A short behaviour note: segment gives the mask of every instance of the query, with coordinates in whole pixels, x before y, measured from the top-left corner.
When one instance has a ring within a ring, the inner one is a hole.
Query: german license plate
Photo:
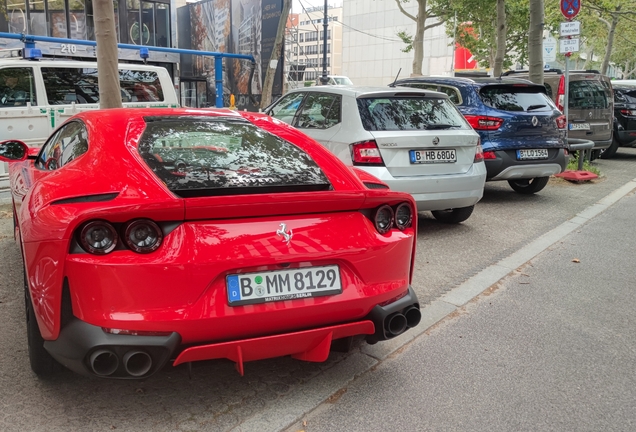
[[[337,265],[318,267],[310,267],[295,269],[227,275],[226,280],[229,304],[233,306],[281,301],[338,294],[342,292],[342,286],[339,269]]]
[[[548,157],[548,149],[523,149],[521,150],[517,150],[517,160],[526,160],[547,159]]]
[[[410,150],[410,161],[412,164],[429,163],[455,163],[457,160],[456,149],[449,149],[439,150]]]
[[[590,124],[588,123],[573,123],[569,124],[569,130],[590,130]]]

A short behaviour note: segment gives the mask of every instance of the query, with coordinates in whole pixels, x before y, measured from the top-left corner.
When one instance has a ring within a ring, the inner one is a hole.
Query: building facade
[[[397,35],[401,30],[413,35],[415,31],[415,22],[400,12],[394,0],[347,0],[343,6],[343,17],[342,74],[347,76],[357,85],[386,85],[393,81],[401,68],[400,77],[408,77],[412,72],[413,51],[406,53],[402,51],[406,46]],[[422,70],[423,75],[452,75],[454,50],[453,39],[447,36],[445,26],[441,25],[427,30],[424,37],[424,58]],[[412,15],[417,15],[417,1],[403,3],[404,9]],[[434,20],[429,20],[426,24],[431,24]]]
[[[286,71],[287,83],[292,88],[303,86],[305,82],[313,82],[322,75],[323,67],[324,37],[324,7],[314,7],[305,9],[302,13],[292,14],[288,22],[285,46]],[[342,27],[343,11],[342,5],[328,5],[327,57],[327,75],[342,75],[343,25]]]
[[[95,40],[95,32],[92,0],[0,0],[4,5],[0,5],[0,32],[35,35],[71,39],[68,43],[38,42],[37,46],[45,57],[56,57],[75,58],[83,60],[95,60],[95,47],[74,44],[71,40]],[[170,24],[176,22],[176,10],[169,0],[118,0],[114,2],[116,31],[118,42],[127,44],[166,47],[176,47],[176,29]],[[165,66],[173,77],[180,57],[176,54],[151,52],[147,63]],[[119,49],[119,57],[121,61],[142,62],[137,50]],[[24,45],[19,40],[0,38],[0,49],[20,48]],[[2,13],[3,6],[7,13]]]

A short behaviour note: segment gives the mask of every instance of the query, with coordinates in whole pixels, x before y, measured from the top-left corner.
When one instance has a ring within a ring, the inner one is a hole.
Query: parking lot
[[[220,361],[195,363],[190,372],[186,366],[171,367],[144,381],[111,381],[85,378],[66,371],[51,381],[39,381],[29,368],[26,347],[21,263],[18,249],[12,238],[11,206],[4,205],[0,207],[0,274],[0,319],[3,323],[0,339],[3,349],[0,353],[0,429],[8,431],[124,430],[128,431],[229,430],[252,418],[256,418],[284,395],[297,394],[309,400],[324,392],[325,387],[334,388],[345,385],[352,376],[332,373],[343,359],[359,356],[359,349],[347,354],[333,354],[325,364],[305,363],[286,358],[247,363],[244,378],[238,375],[230,362]],[[594,162],[604,176],[596,182],[578,185],[555,179],[537,195],[520,195],[511,190],[507,183],[486,183],[484,197],[469,220],[459,226],[438,223],[428,214],[420,215],[414,288],[423,306],[481,270],[507,256],[631,180],[635,177],[636,149],[620,149],[614,159]],[[290,416],[288,424],[292,424],[296,418]],[[365,363],[364,355],[358,361]]]

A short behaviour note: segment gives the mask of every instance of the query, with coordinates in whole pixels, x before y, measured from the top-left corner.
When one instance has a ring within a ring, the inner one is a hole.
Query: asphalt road
[[[403,351],[365,374],[342,391],[339,398],[323,405],[305,419],[305,432],[410,430],[427,431],[636,431],[636,317],[636,287],[634,267],[636,196],[632,193],[591,221],[530,261],[521,271],[505,279],[493,290],[477,299],[409,345]]]
[[[240,377],[229,362],[202,362],[194,364],[192,380],[185,366],[167,368],[150,379],[138,382],[90,379],[65,372],[50,382],[39,381],[29,370],[26,348],[21,261],[11,233],[10,206],[0,205],[0,319],[3,324],[0,330],[0,404],[0,431],[74,431],[119,429],[128,431],[227,430],[267,410],[274,401],[294,391],[301,391],[310,396],[324,384],[324,377],[345,359],[353,355],[333,354],[325,364],[304,363],[285,358],[249,363],[244,377]],[[512,191],[506,183],[487,183],[484,197],[469,220],[458,226],[440,224],[426,214],[420,216],[414,288],[423,303],[429,302],[481,270],[513,252],[566,220],[635,177],[636,149],[621,149],[614,160],[596,162],[606,177],[592,184],[577,185],[558,180],[551,181],[547,188],[535,196],[522,196]],[[456,354],[462,355],[459,345]]]

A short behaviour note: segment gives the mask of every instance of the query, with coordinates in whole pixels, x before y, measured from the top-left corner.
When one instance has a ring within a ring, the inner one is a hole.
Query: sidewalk
[[[399,354],[391,357],[360,377],[305,418],[306,426],[299,425],[288,430],[325,431],[378,431],[382,430],[561,431],[625,431],[636,430],[636,233],[633,228],[636,211],[636,196],[631,193],[591,221],[575,230],[532,260],[527,265],[451,315],[409,345]]]

